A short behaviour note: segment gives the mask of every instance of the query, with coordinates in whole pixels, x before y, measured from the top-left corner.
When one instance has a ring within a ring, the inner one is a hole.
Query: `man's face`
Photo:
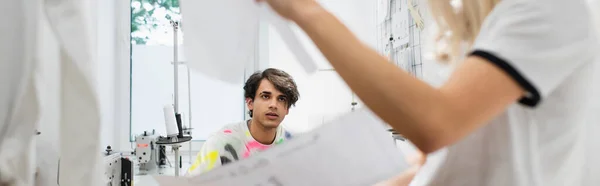
[[[265,128],[277,128],[282,121],[288,113],[288,98],[274,87],[272,83],[266,79],[262,79],[256,93],[256,95],[253,101],[248,98],[247,103],[248,109],[253,111],[253,120],[255,120]]]

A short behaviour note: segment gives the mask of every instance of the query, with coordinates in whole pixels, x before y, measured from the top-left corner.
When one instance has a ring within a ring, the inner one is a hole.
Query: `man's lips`
[[[278,117],[278,114],[274,113],[267,113],[266,116],[271,119],[274,119]]]

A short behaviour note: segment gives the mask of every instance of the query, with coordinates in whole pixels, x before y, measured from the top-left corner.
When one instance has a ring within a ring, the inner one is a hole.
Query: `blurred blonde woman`
[[[430,9],[439,29],[437,40],[437,52],[439,60],[456,65],[456,69],[443,86],[435,88],[411,76],[362,43],[337,19],[313,0],[256,0],[268,3],[282,16],[298,24],[310,37],[349,86],[371,110],[411,141],[424,155],[446,148],[448,153],[435,171],[428,171],[429,177],[426,185],[475,186],[529,186],[600,185],[597,150],[600,146],[597,123],[588,122],[585,117],[590,108],[591,86],[600,86],[600,82],[592,82],[592,68],[598,61],[599,43],[584,0],[429,0]],[[407,185],[417,169],[412,169],[381,184],[388,185]]]

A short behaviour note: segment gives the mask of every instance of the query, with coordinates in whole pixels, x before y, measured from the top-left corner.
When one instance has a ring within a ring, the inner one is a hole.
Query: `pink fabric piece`
[[[231,130],[227,129],[228,130],[224,130],[224,133],[231,134],[233,132]]]
[[[245,158],[249,157],[252,150],[257,149],[263,151],[261,150],[265,150],[269,148],[269,146],[267,145],[262,144],[256,141],[250,141],[252,142],[248,142],[245,146],[246,146],[246,150],[243,155],[243,158]]]

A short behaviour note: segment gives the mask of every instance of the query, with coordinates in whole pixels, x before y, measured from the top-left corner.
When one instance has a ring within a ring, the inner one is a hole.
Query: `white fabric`
[[[600,82],[593,80],[593,67],[599,63],[598,52],[600,48],[596,31],[593,31],[585,0],[502,0],[487,17],[475,42],[473,50],[485,51],[503,60],[511,66],[541,93],[541,102],[533,108],[517,103],[510,106],[506,111],[489,123],[464,139],[446,149],[447,153],[436,171],[424,170],[431,179],[428,185],[465,186],[527,186],[598,185],[600,172],[597,151],[600,147],[598,136],[600,123],[588,119],[588,112],[591,108],[590,101],[596,95],[592,94],[593,86],[599,86]]]
[[[61,186],[79,186],[84,185],[88,186],[101,185],[100,173],[100,153],[98,152],[100,135],[100,113],[95,89],[93,85],[95,81],[91,67],[94,62],[91,43],[91,33],[88,26],[90,23],[86,21],[86,13],[82,4],[86,1],[72,0],[45,0],[44,7],[50,24],[57,37],[61,47],[61,96],[60,159],[59,182]]]
[[[189,65],[192,69],[210,77],[232,84],[238,84],[245,81],[244,69],[255,61],[254,54],[258,48],[256,44],[258,40],[258,25],[261,20],[270,22],[276,28],[307,73],[316,72],[317,66],[301,44],[295,34],[290,28],[287,22],[278,16],[267,6],[261,6],[251,0],[223,0],[215,1],[181,0],[181,9],[183,21],[181,25],[185,35],[185,53]]]
[[[33,74],[35,70],[35,45],[37,17],[36,10],[37,4],[36,0],[24,0],[20,1],[6,1],[0,8],[0,20],[4,26],[0,27],[0,185],[5,184],[18,186],[32,184],[33,179],[32,160],[32,153],[30,146],[33,139],[36,125],[38,109],[38,101],[34,84]]]
[[[592,21],[594,24],[597,31],[600,32],[600,0],[587,0],[589,5],[590,11],[593,16],[594,19]]]
[[[7,1],[0,8],[1,18],[5,26],[0,28],[0,99],[0,183],[12,186],[26,186],[33,185],[34,167],[34,162],[33,139],[39,114],[38,92],[44,93],[37,90],[34,75],[37,70],[36,56],[39,7],[43,1],[39,0],[25,0],[21,1]],[[96,100],[92,87],[89,66],[92,61],[88,44],[90,37],[85,30],[88,23],[82,20],[83,15],[81,1],[70,1],[48,0],[43,3],[52,27],[58,37],[64,52],[62,63],[62,79],[61,86],[62,97],[60,147],[50,147],[59,148],[62,155],[60,182],[62,186],[100,185],[98,165],[100,153],[98,152],[99,126],[99,119]],[[34,185],[56,185],[56,174],[54,179],[40,178],[45,181]],[[45,165],[53,162],[41,162]],[[49,167],[37,167],[43,170]]]
[[[600,85],[598,85],[600,81],[600,63],[596,63],[594,68],[594,83],[595,83],[592,87],[593,91],[592,91],[591,95],[596,95],[591,97],[590,103],[593,107],[588,112],[589,117],[588,124],[588,130],[587,136],[592,139],[587,140],[588,144],[591,148],[587,149],[588,151],[586,155],[588,157],[600,157],[600,135],[598,135],[598,131],[600,131],[600,112]],[[600,35],[600,0],[587,0],[589,4],[590,11],[594,18],[590,21],[595,25],[597,35]],[[586,166],[589,170],[586,175],[590,178],[594,178],[593,183],[600,183],[600,177],[598,176],[600,173],[600,158],[589,158],[587,164],[591,166]]]
[[[59,160],[59,152],[60,150],[54,145],[58,142],[51,141],[44,137],[50,133],[47,131],[43,131],[41,135],[36,137],[36,151],[37,155],[36,160],[35,174],[35,186],[58,186],[58,178],[59,172],[58,168]]]

